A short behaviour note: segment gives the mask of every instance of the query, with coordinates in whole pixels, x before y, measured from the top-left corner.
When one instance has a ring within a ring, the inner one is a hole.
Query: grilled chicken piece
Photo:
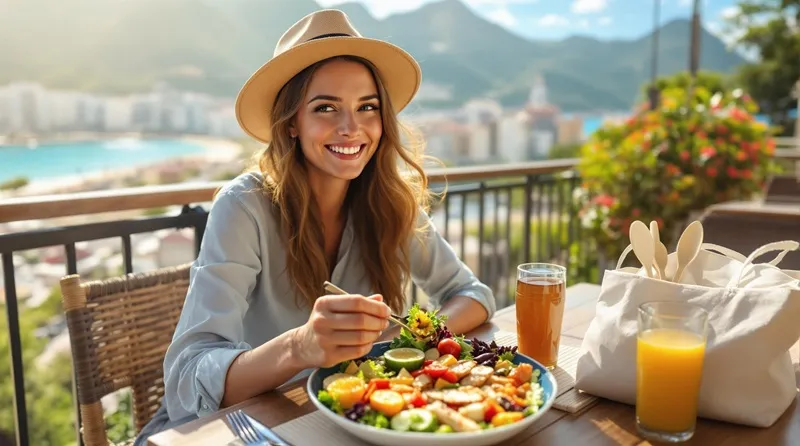
[[[485,405],[482,403],[473,403],[466,406],[459,408],[458,411],[460,414],[466,416],[474,421],[479,422],[484,421],[485,415]]]
[[[423,373],[414,378],[412,385],[415,388],[421,390],[425,390],[433,386],[433,379],[428,375]]]
[[[458,380],[460,380],[469,374],[473,368],[477,365],[477,362],[470,360],[463,360],[450,367],[450,370],[457,376]]]
[[[428,400],[435,401],[442,401],[444,398],[444,392],[436,390],[429,390],[424,393]]]
[[[446,405],[438,401],[425,406],[435,414],[440,421],[450,426],[455,432],[461,432],[480,431],[481,429],[480,425],[471,419],[446,406]]]
[[[443,392],[443,401],[449,405],[458,406],[463,406],[468,404],[480,402],[485,399],[485,395],[478,388],[463,388],[459,389],[450,389]]]
[[[481,387],[494,372],[493,368],[486,366],[480,365],[475,367],[471,370],[469,375],[465,377],[461,381],[461,386],[470,386]]]

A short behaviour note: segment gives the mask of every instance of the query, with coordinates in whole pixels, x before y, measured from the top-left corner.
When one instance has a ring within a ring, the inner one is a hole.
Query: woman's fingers
[[[337,330],[328,335],[326,340],[329,344],[339,346],[355,346],[372,345],[377,339],[381,335],[381,331],[349,330]]]
[[[318,300],[321,310],[336,313],[365,313],[376,317],[385,319],[389,316],[391,312],[388,306],[380,300],[369,299],[359,295],[344,295],[340,296],[324,296]]]
[[[389,321],[385,318],[380,318],[366,314],[360,313],[329,313],[324,315],[324,326],[328,331],[345,330],[381,331],[388,327]]]

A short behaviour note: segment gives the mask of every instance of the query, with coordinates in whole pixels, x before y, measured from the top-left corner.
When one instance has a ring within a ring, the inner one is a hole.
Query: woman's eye
[[[375,104],[364,104],[361,108],[362,110],[367,111],[374,111],[379,110],[379,106]]]
[[[329,105],[321,105],[315,108],[315,112],[325,112],[334,111],[333,107]]]

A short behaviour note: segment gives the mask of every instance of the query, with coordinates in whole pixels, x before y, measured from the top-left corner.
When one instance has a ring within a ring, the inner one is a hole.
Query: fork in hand
[[[269,437],[253,426],[248,417],[244,414],[242,410],[237,410],[227,414],[226,417],[234,432],[239,439],[243,441],[245,445],[285,446],[292,446],[283,440],[267,428],[266,431]]]

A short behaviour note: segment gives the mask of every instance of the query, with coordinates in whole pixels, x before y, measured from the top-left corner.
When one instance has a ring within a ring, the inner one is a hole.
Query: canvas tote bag
[[[770,427],[785,411],[797,396],[797,382],[789,350],[800,337],[800,271],[781,270],[778,265],[787,253],[798,249],[799,243],[795,241],[784,241],[764,245],[747,257],[737,252],[718,245],[704,243],[696,259],[687,266],[680,283],[648,277],[642,268],[620,268],[632,247],[625,248],[615,270],[605,272],[594,318],[586,332],[576,370],[576,388],[591,394],[635,406],[636,388],[637,311],[641,304],[653,301],[677,301],[697,304],[709,312],[708,337],[698,409],[699,417],[758,427]],[[780,251],[779,256],[767,263],[754,263],[754,259],[772,251]],[[676,268],[676,254],[671,252],[665,278],[672,278]]]

